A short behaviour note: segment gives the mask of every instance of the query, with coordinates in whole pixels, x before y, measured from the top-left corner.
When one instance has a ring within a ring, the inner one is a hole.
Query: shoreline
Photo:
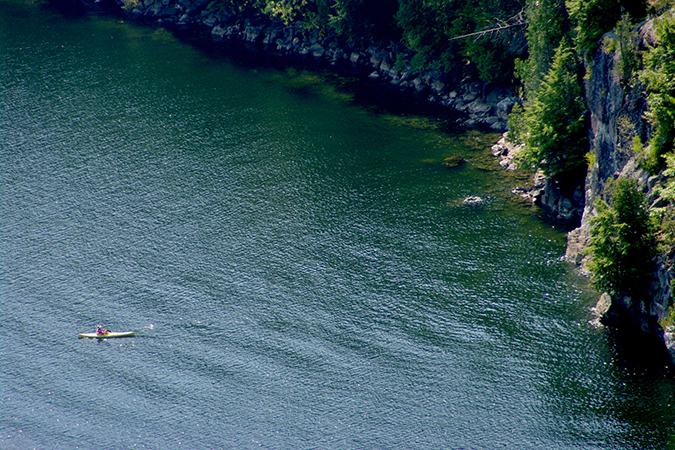
[[[307,31],[302,24],[297,22],[286,25],[280,21],[261,15],[245,16],[211,8],[211,4],[201,3],[193,4],[191,0],[147,0],[143,2],[124,0],[68,0],[81,3],[83,10],[95,14],[108,14],[144,26],[163,27],[188,44],[218,55],[232,56],[241,62],[258,66],[268,64],[275,67],[293,66],[313,70],[324,70],[339,76],[353,77],[355,81],[350,88],[357,96],[357,101],[401,114],[416,114],[445,119],[449,125],[463,129],[474,129],[506,135],[508,117],[513,107],[522,101],[515,94],[515,87],[475,81],[466,76],[461,66],[449,73],[413,70],[409,62],[413,55],[404,49],[401,43],[391,42],[386,48],[366,40],[347,41],[334,35],[320,36],[318,30]],[[533,176],[531,189],[513,185],[511,194],[529,201],[543,211],[547,221],[568,232],[579,226],[584,209],[583,185],[572,192],[562,191],[558,184],[539,173]],[[501,156],[500,166],[507,170],[516,170],[515,154],[503,136],[493,147],[493,156]]]
[[[278,64],[297,64],[305,67],[329,70],[355,77],[363,84],[413,103],[413,109],[424,110],[429,114],[451,117],[458,126],[465,128],[476,128],[494,132],[506,132],[509,113],[515,104],[520,102],[513,86],[480,82],[465,77],[461,67],[451,73],[414,70],[409,62],[412,56],[400,43],[391,42],[386,48],[367,41],[346,41],[334,35],[320,36],[317,30],[305,31],[302,23],[285,24],[265,16],[247,17],[209,9],[209,5],[194,6],[187,0],[178,0],[174,3],[158,0],[133,3],[133,7],[126,6],[122,0],[71,0],[82,1],[82,8],[88,12],[110,14],[141,25],[165,27],[181,39],[195,46],[240,57],[273,60]]]
[[[409,63],[413,55],[397,42],[390,42],[386,48],[366,40],[348,41],[334,35],[320,36],[318,30],[307,31],[301,22],[287,24],[260,14],[249,17],[214,8],[203,0],[66,0],[82,5],[83,13],[108,14],[144,26],[163,27],[188,44],[218,55],[232,56],[243,63],[270,65],[278,68],[291,66],[313,70],[324,70],[339,76],[353,77],[354,81],[350,87],[362,104],[384,108],[391,112],[429,116],[446,120],[448,125],[462,129],[475,129],[504,135],[492,148],[495,157],[501,157],[500,166],[507,170],[517,170],[516,153],[506,141],[507,121],[512,108],[521,102],[513,86],[475,81],[466,76],[464,68],[458,67],[450,73],[414,70]],[[584,208],[584,187],[580,186],[572,192],[561,189],[558,183],[538,173],[533,176],[531,188],[512,186],[512,194],[527,200],[542,210],[547,221],[568,232],[580,226]]]

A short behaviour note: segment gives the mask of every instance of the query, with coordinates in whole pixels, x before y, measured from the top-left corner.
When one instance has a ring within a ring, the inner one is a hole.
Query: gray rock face
[[[506,121],[513,108],[520,101],[515,97],[508,97],[499,101],[496,105],[497,116],[502,120]]]
[[[594,55],[590,77],[585,82],[586,93],[591,116],[590,147],[595,160],[586,177],[584,194],[585,204],[580,227],[568,233],[566,259],[580,265],[585,272],[585,263],[589,257],[583,253],[588,244],[591,218],[596,215],[594,204],[598,198],[606,198],[608,186],[613,179],[620,177],[634,178],[647,195],[650,202],[658,202],[658,196],[654,191],[660,180],[660,176],[652,176],[639,167],[637,154],[632,150],[634,138],[638,137],[645,143],[650,131],[650,125],[644,117],[647,106],[644,86],[628,86],[622,83],[617,69],[620,59],[620,52],[609,53],[599,50]],[[657,268],[652,275],[651,294],[653,300],[649,307],[628,297],[611,297],[608,305],[607,296],[603,296],[601,322],[610,326],[629,325],[644,332],[662,336],[671,352],[671,357],[675,362],[675,330],[666,330],[665,336],[658,322],[665,315],[665,309],[672,303],[671,282],[675,277],[671,262],[662,257],[657,260]],[[638,28],[637,47],[643,50],[648,43],[654,43],[653,30],[653,21],[647,21]],[[604,35],[605,39],[618,39],[614,32]]]

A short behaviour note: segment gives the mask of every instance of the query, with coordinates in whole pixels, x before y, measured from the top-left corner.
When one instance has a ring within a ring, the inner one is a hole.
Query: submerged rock
[[[460,166],[466,162],[462,157],[456,156],[452,156],[444,159],[442,163],[441,163],[444,167],[449,168],[455,168]]]
[[[465,205],[474,206],[482,206],[484,203],[484,199],[478,196],[469,196],[464,199],[463,202]]]

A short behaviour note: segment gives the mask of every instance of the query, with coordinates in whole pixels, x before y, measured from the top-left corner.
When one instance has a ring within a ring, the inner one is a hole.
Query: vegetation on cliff
[[[526,149],[526,156],[532,164],[541,164],[546,175],[579,183],[585,175],[586,167],[585,155],[587,151],[587,137],[588,117],[582,84],[583,71],[577,54],[567,41],[563,40],[554,54],[549,70],[536,90],[536,94],[528,104],[525,116],[528,132],[525,137]]]
[[[651,218],[644,193],[639,188],[635,179],[619,178],[610,189],[611,197],[610,202],[600,199],[596,203],[597,216],[591,219],[591,236],[588,251],[593,256],[589,264],[593,283],[601,292],[607,292],[616,297],[628,296],[637,300],[649,303],[648,292],[651,281],[651,275],[657,250],[656,228]]]
[[[248,16],[261,15],[302,26],[309,31],[318,31],[321,35],[334,34],[347,41],[367,40],[386,46],[394,42],[410,53],[412,66],[416,69],[436,70],[451,72],[461,69],[475,78],[485,81],[499,81],[512,80],[514,57],[524,50],[524,41],[518,38],[517,30],[524,28],[525,23],[515,19],[522,10],[526,0],[476,0],[469,2],[441,0],[212,0],[206,9],[227,11],[231,14]],[[485,38],[457,39],[468,34],[495,27],[500,28],[500,33],[487,33]]]
[[[523,109],[516,108],[510,120],[511,138],[526,144],[524,162],[543,168],[546,173],[559,181],[570,185],[582,183],[586,164],[583,160],[589,146],[587,136],[589,123],[582,77],[584,57],[589,55],[597,48],[599,37],[623,23],[631,24],[644,17],[650,7],[645,1],[610,0],[527,0],[528,21],[527,38],[529,53],[528,59],[516,63],[516,73],[521,78]]]
[[[635,126],[635,122],[617,120],[616,135],[629,131],[634,137],[634,150],[638,151],[631,156],[642,166],[632,170],[634,178],[619,178],[613,182],[613,187],[600,194],[594,205],[597,215],[590,219],[590,241],[586,252],[592,256],[588,264],[595,287],[611,294],[614,299],[630,298],[629,303],[636,309],[641,302],[643,314],[650,315],[672,303],[672,283],[666,295],[659,295],[658,308],[652,308],[655,293],[661,289],[663,275],[655,276],[659,264],[667,266],[672,264],[675,251],[675,20],[672,10],[653,21],[653,34],[649,26],[641,30],[649,37],[640,38],[625,15],[620,21],[610,42],[606,43],[603,51],[614,53],[614,68],[627,98],[637,93],[647,100],[645,118],[638,118],[640,122],[648,121],[647,133],[618,129]],[[669,313],[658,312],[658,316],[675,317],[672,307]],[[672,280],[672,275],[665,275],[666,280]]]
[[[675,135],[675,17],[665,16],[655,22],[657,45],[648,50],[644,56],[645,67],[640,76],[642,80],[646,85],[649,93],[648,102],[650,107],[648,118],[653,127],[653,133],[649,142],[650,152],[647,162],[647,168],[654,172],[664,167],[664,160],[662,156],[670,154],[674,151]]]

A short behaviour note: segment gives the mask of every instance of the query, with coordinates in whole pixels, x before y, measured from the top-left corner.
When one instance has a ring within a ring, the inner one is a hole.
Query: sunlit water
[[[21,449],[238,448],[390,448],[459,449],[675,448],[673,381],[620,364],[607,334],[589,324],[595,295],[562,259],[566,239],[508,193],[515,180],[500,171],[487,150],[497,136],[444,131],[432,120],[370,112],[315,73],[244,67],[226,59],[215,59],[176,41],[164,30],[143,29],[105,18],[67,19],[34,5],[0,1],[0,90],[2,185],[2,357],[0,447]],[[92,331],[99,323],[112,330],[138,331],[133,339],[77,340],[77,332]],[[447,156],[464,156],[467,164],[451,171],[438,164]],[[473,194],[487,199],[482,207],[463,206],[462,199]]]

